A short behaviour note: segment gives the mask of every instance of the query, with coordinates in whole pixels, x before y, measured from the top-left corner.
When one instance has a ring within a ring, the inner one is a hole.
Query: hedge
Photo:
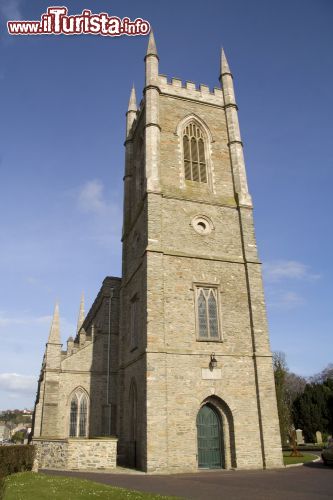
[[[5,477],[0,474],[0,500],[3,500],[5,491]]]
[[[13,473],[32,470],[33,463],[35,455],[35,446],[31,445],[12,445],[8,446],[0,446],[0,477],[8,475]]]

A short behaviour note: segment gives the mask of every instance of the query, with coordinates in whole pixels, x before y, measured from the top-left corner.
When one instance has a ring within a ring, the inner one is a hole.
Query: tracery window
[[[79,435],[80,437],[84,437],[86,436],[87,418],[87,399],[86,397],[82,397],[80,402],[80,406],[79,425]]]
[[[88,398],[86,394],[83,390],[79,388],[73,394],[71,398],[70,405],[70,414],[69,437],[87,437],[88,411]]]
[[[220,340],[221,337],[220,330],[218,299],[218,291],[217,287],[203,286],[198,286],[195,288],[196,298],[197,330],[197,335],[200,340]]]
[[[77,418],[78,408],[78,404],[76,396],[74,395],[72,401],[71,399],[70,414],[70,437],[74,437],[76,436]]]
[[[183,135],[183,152],[184,164],[185,180],[195,181],[196,182],[207,183],[207,165],[205,151],[204,135],[200,127],[195,122],[191,122],[184,128]]]

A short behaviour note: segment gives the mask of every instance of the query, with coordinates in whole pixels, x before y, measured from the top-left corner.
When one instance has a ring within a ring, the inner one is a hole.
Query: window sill
[[[225,341],[221,339],[205,339],[197,338],[196,341],[199,342],[218,343],[222,343]]]

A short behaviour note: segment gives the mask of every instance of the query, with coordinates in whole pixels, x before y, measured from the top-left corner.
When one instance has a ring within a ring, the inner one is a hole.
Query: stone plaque
[[[320,431],[316,431],[316,442],[319,444],[323,442],[322,439],[322,433]]]
[[[212,370],[208,368],[202,368],[202,379],[205,380],[219,380],[222,378],[221,369],[219,368],[215,368]]]

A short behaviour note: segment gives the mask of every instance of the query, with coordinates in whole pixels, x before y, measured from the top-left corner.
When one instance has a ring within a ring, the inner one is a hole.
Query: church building
[[[66,350],[62,350],[59,328],[59,311],[56,307],[40,375],[34,415],[33,441],[37,446],[38,466],[67,469],[109,469],[119,464],[148,472],[179,472],[203,469],[256,469],[282,467],[282,456],[274,380],[260,265],[254,232],[252,200],[248,188],[232,75],[223,50],[221,54],[220,87],[210,90],[208,86],[169,78],[159,73],[159,59],[152,31],[145,59],[145,83],[142,102],[137,106],[135,90],[131,92],[126,119],[122,278],[107,277],[86,318],[82,298],[76,335],[68,339]]]

